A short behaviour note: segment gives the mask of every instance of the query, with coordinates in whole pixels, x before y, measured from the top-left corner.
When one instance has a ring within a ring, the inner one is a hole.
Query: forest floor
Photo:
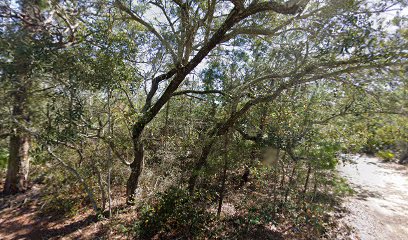
[[[344,217],[339,220],[342,226],[351,226],[354,230],[351,236],[347,231],[343,231],[347,236],[343,239],[360,239],[364,240],[379,239],[395,240],[404,239],[408,236],[408,189],[408,168],[394,163],[383,163],[378,158],[360,157],[353,157],[353,164],[346,164],[339,167],[340,174],[347,179],[356,194],[345,199],[342,207],[347,211],[341,213]],[[100,236],[116,239],[126,239],[126,235],[116,232],[112,232],[112,225],[117,225],[124,222],[131,222],[135,214],[128,209],[118,210],[117,219],[97,221],[91,210],[82,210],[72,217],[55,216],[51,217],[40,213],[42,206],[41,197],[42,189],[46,185],[33,185],[30,190],[22,194],[11,196],[0,196],[0,239],[96,239]],[[114,205],[122,206],[124,202]]]
[[[385,163],[377,158],[364,156],[353,156],[352,162],[339,167],[340,175],[347,179],[356,194],[344,200],[343,205],[347,212],[342,221],[354,228],[354,232],[350,239],[375,240],[379,239],[396,240],[400,240],[407,239],[408,233],[408,168],[404,166],[394,163]]]
[[[93,239],[106,234],[104,225],[107,224],[103,221],[97,221],[91,210],[85,210],[76,216],[68,218],[60,215],[58,213],[51,216],[43,214],[41,210],[43,204],[41,200],[42,189],[45,185],[36,185],[32,186],[29,190],[24,193],[11,196],[0,196],[0,239],[4,240],[19,239]]]

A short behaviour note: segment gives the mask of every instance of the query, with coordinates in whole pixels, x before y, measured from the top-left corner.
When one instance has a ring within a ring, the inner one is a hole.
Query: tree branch
[[[81,176],[77,170],[65,162],[55,154],[52,150],[50,146],[47,146],[47,152],[56,160],[69,171],[80,181],[84,188],[91,202],[93,208],[96,213],[98,213],[98,209],[97,204],[95,200],[94,196],[88,185],[85,181],[83,177]]]
[[[174,92],[173,95],[174,96],[188,94],[220,94],[225,96],[230,97],[229,95],[222,91],[218,90],[206,90],[202,91],[198,90],[180,90],[182,91]]]
[[[256,143],[258,143],[262,141],[262,139],[261,134],[256,134],[258,135],[252,136],[250,135],[240,128],[236,127],[235,130],[238,131],[243,138],[243,139],[255,142]]]
[[[177,61],[177,56],[171,46],[169,42],[165,40],[159,32],[150,24],[139,17],[129,8],[124,5],[121,1],[122,0],[115,0],[115,5],[121,10],[127,13],[130,17],[132,19],[141,24],[154,34],[170,53],[175,64],[179,61]]]
[[[297,14],[301,9],[300,5],[294,4],[294,0],[292,0],[284,4],[278,3],[273,1],[253,4],[243,10],[235,8],[232,9],[225,20],[204,46],[203,46],[189,62],[183,66],[175,68],[175,76],[169,84],[162,95],[150,109],[151,100],[155,92],[156,92],[158,83],[153,81],[152,90],[153,95],[149,93],[145,106],[143,109],[145,113],[134,126],[133,131],[133,137],[138,138],[146,125],[148,123],[153,119],[164,105],[169,100],[188,74],[199,64],[200,64],[205,57],[221,42],[227,32],[235,25],[244,19],[251,15],[265,11],[274,11],[283,14]],[[302,2],[307,4],[308,1],[302,0],[298,0],[296,3]]]
[[[306,7],[309,1],[310,0],[291,0],[284,3],[279,3],[275,1],[270,1],[257,3],[255,0],[255,3],[250,5],[245,11],[244,15],[246,16],[250,16],[261,12],[269,11],[273,11],[277,13],[283,14],[292,15],[299,13]]]

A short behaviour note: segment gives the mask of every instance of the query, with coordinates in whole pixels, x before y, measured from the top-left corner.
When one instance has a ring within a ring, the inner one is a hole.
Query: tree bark
[[[9,150],[9,155],[7,173],[3,192],[6,194],[13,194],[25,191],[27,188],[29,168],[29,155],[30,141],[30,137],[19,130],[10,137]]]
[[[408,162],[408,143],[404,142],[405,143],[401,144],[401,154],[399,162],[401,164],[407,164]]]
[[[292,171],[288,181],[288,185],[285,192],[283,204],[286,204],[289,196],[289,194],[291,190],[292,184],[293,186],[294,178],[296,173],[297,167],[297,163],[295,160],[293,167],[292,166]]]
[[[132,135],[133,141],[134,159],[132,163],[130,164],[131,172],[127,182],[126,195],[127,193],[127,203],[129,204],[133,204],[135,199],[135,196],[143,166],[144,160],[144,146],[141,140],[141,135],[144,128],[144,126],[139,126],[135,124],[133,127]]]
[[[30,122],[30,117],[28,111],[28,87],[25,79],[19,76],[15,80],[17,88],[12,94],[13,100],[12,120],[13,124],[9,142],[9,154],[7,172],[4,188],[3,190],[5,194],[13,194],[27,190],[29,167],[29,162],[30,136],[15,121]]]
[[[31,40],[31,33],[35,32],[35,27],[22,23],[20,30],[22,34],[17,44],[21,45],[14,51],[14,63],[15,67],[14,78],[12,82],[14,88],[11,94],[13,101],[13,107],[11,119],[12,123],[12,131],[10,135],[9,150],[9,155],[6,179],[3,191],[7,194],[14,194],[26,190],[29,170],[29,162],[30,136],[21,128],[20,124],[25,124],[30,122],[29,102],[29,89],[31,88],[32,82],[28,75],[31,70],[31,45],[26,46],[27,42],[29,44]],[[30,17],[34,15],[35,9],[38,9],[39,1],[37,0],[32,1],[24,0],[20,2],[22,13]]]
[[[222,210],[222,206],[225,192],[227,175],[228,163],[228,150],[229,138],[228,134],[225,134],[224,153],[224,163],[222,176],[220,189],[219,194],[219,199],[217,213],[217,217],[221,217],[220,216]]]

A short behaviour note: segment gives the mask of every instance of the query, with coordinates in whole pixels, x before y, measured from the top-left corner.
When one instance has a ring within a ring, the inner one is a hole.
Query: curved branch
[[[263,141],[261,134],[253,135],[251,135],[245,132],[243,129],[236,127],[235,130],[241,135],[243,139],[255,142],[255,143],[259,143]]]
[[[145,27],[156,36],[159,40],[166,48],[170,53],[175,64],[176,62],[177,64],[177,57],[171,46],[169,42],[165,40],[159,32],[150,24],[139,17],[129,8],[124,5],[121,1],[122,0],[115,0],[115,5],[121,10],[127,13],[130,17],[132,19],[141,24]]]
[[[56,160],[62,165],[76,177],[80,181],[84,188],[91,202],[93,208],[96,213],[98,212],[98,208],[93,194],[88,185],[85,181],[83,177],[79,174],[77,170],[65,162],[60,158],[52,151],[50,146],[47,146],[47,152]]]
[[[154,96],[154,95],[158,89],[159,83],[164,80],[168,79],[172,77],[177,73],[177,69],[175,68],[172,69],[166,73],[158,76],[153,79],[152,81],[152,85],[149,92],[146,97],[146,101],[144,106],[143,107],[142,112],[146,112],[151,106],[152,100]]]
[[[111,149],[116,156],[124,165],[129,166],[132,164],[128,162],[123,158],[123,157],[118,151],[114,142],[109,138],[100,138],[107,143],[108,143],[109,148]]]
[[[280,3],[275,1],[259,2],[255,1],[255,3],[250,5],[246,9],[244,15],[249,16],[262,12],[269,11],[273,11],[277,13],[289,15],[292,15],[297,14],[303,11],[307,4],[308,4],[309,0],[290,0],[284,3]]]
[[[173,95],[174,96],[188,94],[220,94],[224,96],[230,97],[229,95],[222,91],[218,90],[206,90],[202,91],[198,90],[180,90],[182,91],[174,92]]]
[[[174,27],[174,23],[171,20],[169,16],[166,12],[164,6],[152,1],[148,2],[151,3],[153,5],[154,5],[160,9],[163,13],[163,14],[165,17],[173,33],[179,42],[179,37],[177,35],[176,31]]]
[[[295,20],[305,19],[312,16],[326,8],[327,7],[323,7],[315,10],[309,13],[303,15],[299,15],[291,18],[285,21],[281,24],[271,29],[265,28],[260,28],[248,26],[243,27],[230,30],[232,31],[228,33],[224,36],[224,37],[222,42],[226,42],[235,37],[242,34],[245,35],[253,35],[258,36],[263,35],[268,36],[272,36],[280,33],[279,31],[283,29],[285,27],[290,25]]]
[[[220,44],[227,33],[229,31],[237,24],[248,17],[255,14],[266,11],[273,11],[277,13],[292,15],[299,13],[309,1],[307,0],[291,0],[283,4],[274,1],[264,2],[260,3],[256,1],[245,9],[241,10],[242,9],[233,8],[224,21],[207,42],[188,63],[178,66],[174,69],[174,77],[170,82],[159,99],[151,107],[151,101],[154,94],[157,90],[158,83],[153,82],[155,89],[152,85],[152,94],[149,93],[149,95],[143,108],[144,113],[134,126],[134,130],[133,132],[134,138],[138,138],[147,124],[152,120],[173,95],[188,74],[190,74],[215,47]]]

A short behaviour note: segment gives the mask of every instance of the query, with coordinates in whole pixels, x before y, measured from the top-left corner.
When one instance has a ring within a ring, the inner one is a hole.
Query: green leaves
[[[8,150],[5,148],[0,148],[0,169],[5,169],[7,165],[8,157],[9,157]]]
[[[205,229],[212,220],[213,216],[203,208],[202,204],[205,204],[207,194],[204,192],[196,192],[193,196],[181,189],[176,188],[172,188],[164,193],[158,195],[158,202],[153,206],[144,206],[142,210],[142,215],[136,225],[136,231],[141,239],[150,239],[154,236],[171,237],[178,237],[187,238],[200,236]]]

